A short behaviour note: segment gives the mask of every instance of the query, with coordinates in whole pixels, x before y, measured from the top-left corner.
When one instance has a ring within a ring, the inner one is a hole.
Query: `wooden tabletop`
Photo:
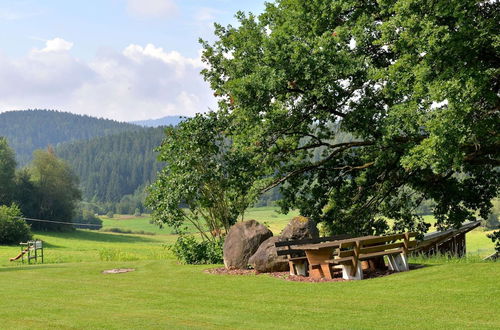
[[[302,245],[296,246],[296,249],[305,250],[316,250],[324,248],[336,248],[340,246],[341,244],[343,245],[367,239],[378,237],[378,236],[371,235],[369,236],[357,237],[348,239],[332,241],[330,242],[326,242],[311,244]]]

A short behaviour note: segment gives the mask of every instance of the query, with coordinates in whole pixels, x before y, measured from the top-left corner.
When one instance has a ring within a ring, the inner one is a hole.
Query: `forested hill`
[[[136,189],[152,182],[161,166],[157,161],[154,149],[160,145],[164,135],[164,127],[145,128],[135,131],[131,131],[103,137],[95,138],[88,141],[81,141],[63,144],[56,148],[56,154],[67,161],[80,179],[80,183],[84,199],[88,201],[103,202],[118,202],[125,195],[134,193]]]
[[[11,148],[15,149],[18,165],[24,166],[31,160],[32,152],[37,149],[45,148],[49,145],[56,146],[61,143],[71,141],[84,140],[96,137],[114,134],[122,132],[141,129],[139,126],[128,123],[124,123],[111,120],[50,110],[25,110],[21,111],[11,111],[0,113],[0,136],[6,137]]]

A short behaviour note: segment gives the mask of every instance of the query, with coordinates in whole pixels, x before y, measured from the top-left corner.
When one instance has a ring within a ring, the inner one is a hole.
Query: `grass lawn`
[[[358,329],[387,328],[471,328],[500,329],[500,262],[483,262],[478,258],[470,258],[465,262],[449,262],[443,259],[426,262],[427,266],[417,270],[364,281],[317,283],[290,282],[264,275],[254,276],[232,276],[207,274],[202,271],[212,266],[179,265],[165,246],[175,240],[176,236],[159,232],[155,235],[131,235],[79,230],[69,233],[36,233],[35,236],[46,241],[46,265],[30,265],[6,261],[19,252],[18,246],[0,246],[0,309],[1,329],[94,328],[100,329],[201,328],[245,328],[249,329],[322,328]],[[275,215],[273,208],[251,209],[246,218],[267,222],[276,235],[293,216]],[[468,234],[468,249],[489,249],[482,230]],[[147,218],[117,220],[122,226],[135,226],[135,230],[152,231]],[[100,274],[104,270],[113,268],[136,268],[134,272],[122,274]]]
[[[138,217],[132,216],[114,215],[114,218],[100,217],[103,222],[103,229],[112,228],[118,228],[126,230],[139,231],[143,231],[148,233],[161,234],[169,234],[172,232],[171,228],[167,227],[160,228],[155,224],[150,223],[151,217],[146,215]]]
[[[3,298],[0,302],[0,316],[3,328],[100,328],[111,329],[134,328],[138,329],[161,328],[244,328],[250,329],[267,328],[351,328],[417,328],[421,329],[456,328],[497,329],[500,325],[500,285],[500,263],[454,264],[435,265],[413,271],[370,280],[334,283],[305,283],[289,282],[263,275],[255,276],[230,276],[212,275],[202,272],[207,266],[182,266],[171,260],[142,261],[130,262],[89,262],[0,268],[0,284]],[[101,274],[102,270],[116,267],[135,268],[135,272],[110,275]]]

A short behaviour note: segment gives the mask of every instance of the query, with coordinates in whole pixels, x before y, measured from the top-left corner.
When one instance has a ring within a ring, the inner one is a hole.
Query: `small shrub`
[[[223,240],[209,241],[199,241],[193,236],[180,235],[179,237],[174,245],[170,246],[170,249],[179,261],[186,264],[219,264],[223,262]]]
[[[111,211],[110,210],[107,214],[108,219],[109,218],[113,218],[114,216],[113,212]]]
[[[134,212],[134,216],[140,217],[141,215],[141,211],[138,209],[140,208],[136,208]]]
[[[73,222],[84,224],[82,225],[74,225],[75,228],[89,229],[94,230],[98,230],[103,227],[102,226],[102,220],[90,211],[88,210],[79,210],[76,215],[73,219]]]
[[[33,237],[30,230],[30,226],[23,220],[18,217],[22,217],[21,211],[17,205],[8,206],[2,205],[0,208],[0,244],[16,244],[25,241],[29,240]]]

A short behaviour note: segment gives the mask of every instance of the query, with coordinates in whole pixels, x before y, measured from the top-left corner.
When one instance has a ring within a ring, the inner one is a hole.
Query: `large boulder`
[[[247,268],[249,258],[257,251],[261,243],[273,235],[271,231],[268,228],[254,220],[248,220],[250,221],[239,222],[231,227],[224,241],[223,254],[225,267],[229,269],[243,269]]]
[[[319,238],[319,232],[315,221],[303,216],[298,216],[293,218],[287,226],[283,230],[280,235],[281,240],[294,240],[315,238]]]
[[[279,241],[281,237],[270,237],[261,244],[258,249],[255,253],[249,260],[249,264],[258,272],[272,272],[289,271],[289,266],[286,256],[277,256],[277,250],[274,244]]]

